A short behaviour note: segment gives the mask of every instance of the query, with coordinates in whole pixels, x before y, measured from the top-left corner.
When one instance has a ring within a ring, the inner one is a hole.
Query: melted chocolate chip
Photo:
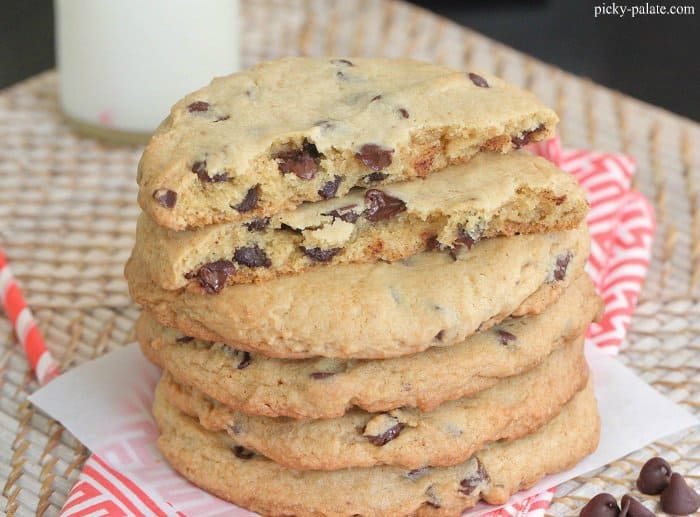
[[[246,351],[242,352],[242,357],[243,355],[241,362],[238,364],[237,369],[240,370],[247,368],[251,363],[252,362],[252,358],[250,353]]]
[[[268,269],[271,265],[271,261],[267,256],[265,251],[256,244],[249,246],[241,247],[235,250],[234,255],[234,260],[240,264],[252,268],[264,267]]]
[[[553,276],[554,280],[560,281],[565,278],[569,263],[573,256],[571,252],[567,252],[566,254],[560,255],[557,257],[555,267],[553,271]]]
[[[500,344],[505,346],[509,344],[510,342],[518,340],[517,339],[517,337],[513,334],[507,331],[500,329],[499,328],[496,332],[499,338],[499,342]]]
[[[472,83],[478,87],[486,88],[490,87],[486,79],[481,76],[477,74],[469,72],[468,76]]]
[[[190,113],[197,112],[204,112],[208,111],[210,105],[208,102],[202,101],[198,101],[191,103],[187,108]]]
[[[183,336],[176,339],[176,342],[181,343],[185,343],[190,342],[194,340],[194,337],[188,336]]]
[[[308,376],[311,378],[316,380],[325,379],[335,375],[335,373],[333,372],[313,372]]]
[[[668,485],[661,494],[660,499],[661,507],[664,512],[675,515],[688,515],[697,511],[700,507],[700,497],[695,490],[688,485],[683,477],[677,473],[673,473],[671,477]]]
[[[518,135],[511,138],[511,142],[515,148],[519,148],[530,143],[535,135],[545,129],[544,124],[540,124],[534,129],[525,131]]]
[[[636,499],[627,493],[621,500],[621,512],[619,513],[619,517],[655,517],[655,514]]]
[[[302,252],[313,260],[319,262],[327,262],[331,260],[335,255],[341,251],[341,248],[336,248],[324,249],[316,247],[314,248],[306,248],[302,247]]]
[[[403,118],[408,119],[409,117],[409,113],[406,109],[402,108],[399,108],[398,111],[399,115]]]
[[[244,223],[250,233],[251,232],[262,231],[269,225],[270,219],[269,217],[260,217],[262,218],[257,218],[250,221],[251,222]]]
[[[411,470],[406,473],[406,477],[414,481],[420,478],[427,473],[430,469],[429,467],[422,467],[422,468]]]
[[[325,183],[318,192],[318,193],[323,199],[327,199],[335,197],[337,191],[340,184],[342,180],[341,176],[336,175],[333,180],[331,180]]]
[[[370,102],[374,102],[379,100],[383,97],[381,96],[383,95],[379,94],[377,95],[376,95],[370,99]]]
[[[489,477],[482,463],[477,459],[477,468],[475,473],[468,477],[460,481],[460,485],[459,492],[467,496],[471,495],[478,486],[485,481],[489,479]]]
[[[236,457],[240,459],[246,460],[250,459],[255,456],[254,451],[245,448],[241,446],[233,446],[233,452]]]
[[[434,339],[438,341],[442,341],[444,337],[445,332],[444,328],[443,330],[441,330],[435,335]]]
[[[253,210],[257,205],[259,197],[259,186],[257,185],[248,190],[243,200],[239,204],[235,205],[230,206],[239,212],[244,213]]]
[[[162,206],[166,208],[172,209],[176,205],[177,199],[177,193],[171,190],[167,189],[158,189],[153,192],[153,198]]]
[[[376,172],[382,170],[391,164],[392,160],[393,149],[387,149],[375,144],[364,144],[355,155],[366,167]]]
[[[209,177],[207,167],[207,163],[205,159],[201,161],[195,161],[191,167],[191,171],[197,175],[200,181],[205,182],[210,182],[211,178]]]
[[[353,204],[349,205],[335,209],[326,213],[322,213],[321,215],[333,217],[349,223],[355,223],[360,215],[352,210],[358,205]]]
[[[366,219],[372,222],[375,222],[387,219],[397,214],[406,210],[406,205],[401,199],[391,196],[377,189],[368,189],[365,193],[365,203],[367,207],[363,213]]]
[[[378,182],[382,181],[388,177],[389,175],[384,173],[378,172],[374,172],[364,177],[365,180],[369,182]]]
[[[615,498],[610,493],[602,493],[593,497],[582,509],[579,515],[581,517],[617,517],[620,511]]]
[[[463,227],[460,226],[458,229],[458,238],[454,241],[454,245],[466,247],[468,250],[471,249],[474,244],[479,241],[481,237],[481,233],[480,233],[474,237],[465,231]]]
[[[440,250],[441,246],[439,241],[437,235],[429,235],[425,240],[425,242],[426,250],[431,251],[433,251]]]
[[[293,149],[276,153],[273,157],[277,162],[279,171],[283,174],[292,173],[301,179],[306,180],[310,180],[314,178],[320,167],[320,160],[323,155],[317,151],[316,145],[304,139],[301,149]]]
[[[636,481],[636,485],[640,492],[649,495],[656,495],[661,493],[669,484],[672,472],[672,469],[669,463],[661,457],[654,457],[647,461],[643,466]]]
[[[226,260],[221,260],[203,265],[199,270],[196,275],[202,288],[208,293],[213,294],[220,292],[225,286],[228,277],[235,272],[235,267],[232,261]]]
[[[405,424],[398,422],[395,425],[389,428],[381,434],[377,435],[373,435],[365,436],[370,443],[377,446],[382,446],[398,437],[403,429]]]
[[[338,66],[342,65],[352,67],[356,66],[352,63],[352,62],[346,59],[333,59],[329,61],[331,63]]]

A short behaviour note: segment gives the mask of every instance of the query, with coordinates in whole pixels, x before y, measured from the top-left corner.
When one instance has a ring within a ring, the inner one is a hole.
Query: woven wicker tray
[[[619,358],[666,395],[700,414],[700,260],[700,161],[693,152],[700,148],[700,125],[553,68],[423,10],[395,1],[261,0],[243,3],[243,65],[290,54],[407,56],[444,63],[457,68],[486,70],[533,90],[561,115],[560,131],[564,146],[627,152],[639,162],[635,186],[654,201],[659,221],[652,265],[629,336],[629,347]],[[138,312],[128,297],[121,270],[131,248],[137,211],[135,169],[141,149],[107,146],[72,134],[58,111],[55,73],[47,72],[0,92],[0,245],[5,249],[52,350],[64,370],[132,341],[132,324]],[[66,431],[28,404],[25,397],[37,388],[8,321],[0,316],[0,474],[2,489],[0,508],[10,515],[57,515],[89,452]],[[640,465],[651,453],[661,452],[683,472],[700,483],[700,429],[696,428],[658,443],[559,488],[549,514],[575,516],[586,499],[603,488],[619,496],[631,489]]]

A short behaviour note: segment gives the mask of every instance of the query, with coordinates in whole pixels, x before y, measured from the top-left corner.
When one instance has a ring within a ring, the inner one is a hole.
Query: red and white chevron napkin
[[[635,165],[631,158],[618,154],[562,149],[557,138],[530,147],[532,151],[550,160],[564,170],[574,174],[586,191],[591,208],[588,218],[592,240],[591,256],[587,268],[606,304],[602,323],[592,325],[587,336],[589,342],[610,353],[616,353],[622,345],[649,263],[655,223],[652,205],[643,196],[629,188]],[[245,516],[252,514],[210,496],[179,477],[162,460],[154,448],[158,430],[149,415],[153,389],[159,373],[153,367],[144,364],[141,372],[133,372],[128,382],[138,394],[121,408],[127,417],[110,431],[110,439],[94,450],[63,508],[61,515],[70,517],[105,515]],[[488,513],[489,517],[543,517],[555,490],[550,489],[519,502]],[[67,424],[71,415],[63,417],[64,423],[80,438],[89,444],[90,439],[80,437],[83,432],[88,436],[92,429],[74,430]],[[105,383],[107,379],[101,378],[94,381]]]

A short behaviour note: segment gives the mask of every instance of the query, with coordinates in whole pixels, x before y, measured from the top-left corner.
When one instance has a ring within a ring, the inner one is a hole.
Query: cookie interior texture
[[[136,335],[146,356],[157,365],[170,371],[179,382],[197,388],[208,396],[234,409],[250,414],[275,417],[286,416],[297,418],[331,418],[340,416],[353,406],[372,412],[382,412],[404,407],[415,407],[423,411],[430,411],[445,401],[463,397],[495,385],[500,379],[527,371],[552,352],[583,332],[590,322],[596,319],[602,304],[589,277],[582,273],[542,314],[507,319],[490,330],[477,333],[452,347],[435,347],[418,354],[383,360],[347,360],[328,358],[314,358],[298,360],[269,358],[263,355],[236,350],[226,345],[194,339],[174,329],[161,326],[145,311],[136,323]]]
[[[303,202],[345,195],[352,187],[381,185],[428,175],[452,164],[464,162],[480,151],[506,152],[530,142],[543,140],[553,135],[558,116],[531,94],[490,75],[480,76],[484,83],[476,84],[470,75],[437,65],[408,60],[352,58],[348,60],[294,57],[260,64],[250,69],[219,79],[180,100],[154,134],[141,159],[138,172],[139,204],[159,225],[178,230],[271,215],[293,208]]]
[[[281,275],[300,273],[311,267],[326,265],[400,260],[428,249],[470,248],[481,239],[527,233],[540,233],[565,230],[578,226],[589,210],[584,194],[572,175],[559,170],[550,161],[524,152],[515,152],[508,154],[481,153],[464,165],[454,166],[421,179],[350,192],[346,196],[304,205],[270,217],[210,226],[191,231],[174,231],[159,226],[145,214],[139,218],[135,254],[140,256],[154,282],[164,289],[178,289],[190,283],[199,283],[205,291],[221,290],[228,284],[264,281]],[[211,279],[212,269],[220,261],[227,261],[226,280],[213,286]]]
[[[486,447],[464,462],[453,466],[411,470],[386,466],[328,471],[303,471],[288,469],[240,446],[225,432],[206,431],[193,419],[176,410],[158,392],[154,405],[154,413],[162,434],[158,442],[159,447],[173,467],[192,482],[224,499],[266,515],[289,515],[310,516],[333,515],[458,515],[460,511],[471,507],[481,499],[494,504],[503,504],[512,493],[530,487],[546,474],[563,470],[573,465],[596,448],[599,435],[599,423],[595,400],[590,384],[572,399],[555,418],[535,432],[513,441],[496,442]]]
[[[167,291],[160,288],[149,278],[141,261],[133,256],[127,264],[126,274],[132,298],[146,308],[161,324],[178,328],[188,335],[210,341],[220,341],[237,348],[274,357],[300,358],[317,356],[347,358],[386,358],[416,353],[431,347],[452,345],[517,313],[517,308],[532,296],[531,313],[541,312],[552,300],[545,292],[566,287],[582,270],[588,255],[589,235],[585,223],[574,230],[488,239],[452,257],[444,253],[429,252],[416,255],[399,262],[343,265],[312,269],[303,275],[284,277],[258,284],[232,285],[215,295],[205,296],[195,290]]]

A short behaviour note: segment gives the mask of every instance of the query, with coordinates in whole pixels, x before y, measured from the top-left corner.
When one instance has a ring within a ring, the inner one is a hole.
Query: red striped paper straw
[[[4,308],[29,361],[30,365],[41,385],[48,382],[59,374],[57,364],[48,350],[43,337],[31,311],[27,305],[15,278],[12,274],[2,249],[0,249],[0,302]]]

